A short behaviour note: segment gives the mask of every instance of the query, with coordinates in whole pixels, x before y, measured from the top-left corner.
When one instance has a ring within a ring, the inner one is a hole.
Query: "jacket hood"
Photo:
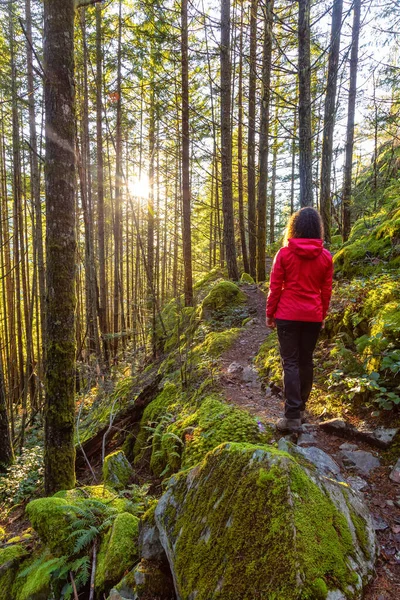
[[[288,239],[288,246],[289,250],[293,252],[299,256],[306,259],[314,259],[318,257],[322,253],[323,249],[323,240],[318,239],[294,238]]]

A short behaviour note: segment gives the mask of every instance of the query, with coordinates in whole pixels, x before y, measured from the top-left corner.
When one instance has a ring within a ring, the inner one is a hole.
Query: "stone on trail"
[[[339,465],[324,451],[317,447],[300,448],[297,446],[292,444],[283,438],[278,443],[278,449],[291,453],[295,457],[305,458],[313,464],[321,475],[334,478],[339,481],[343,482]]]
[[[219,600],[269,598],[292,600],[307,598],[336,600],[361,598],[363,588],[372,577],[377,551],[377,545],[370,515],[360,496],[346,485],[320,475],[314,465],[300,455],[295,457],[271,447],[247,444],[225,443],[210,452],[199,465],[172,477],[155,510],[155,519],[172,573],[177,600]]]
[[[357,450],[358,448],[357,444],[347,443],[348,442],[344,443],[339,446],[340,450],[351,450],[349,451]]]
[[[301,446],[307,444],[313,444],[317,441],[316,440],[315,436],[311,433],[304,433],[300,435],[298,440],[297,445]]]
[[[348,468],[354,468],[362,474],[367,476],[374,469],[380,466],[380,460],[371,453],[366,451],[358,450],[354,451],[348,450],[342,450],[340,454],[342,455],[343,461]]]
[[[359,428],[354,427],[351,423],[338,418],[334,418],[320,423],[321,428],[340,437],[351,439],[355,438],[361,440],[379,448],[386,449],[390,446],[399,430],[399,428],[387,428],[379,427],[372,430],[365,426],[365,425]]]
[[[400,457],[389,475],[390,479],[396,483],[400,483]]]
[[[228,367],[227,369],[227,373],[231,375],[237,375],[243,372],[243,366],[236,362],[232,362]]]
[[[103,474],[104,484],[112,487],[117,490],[124,489],[130,480],[134,472],[132,467],[122,450],[119,450],[107,456],[105,459],[103,467]]]

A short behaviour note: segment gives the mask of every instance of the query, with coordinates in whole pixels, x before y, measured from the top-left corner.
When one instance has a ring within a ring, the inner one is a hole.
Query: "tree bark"
[[[336,111],[336,97],[341,31],[342,20],[343,0],[335,0],[333,7],[329,58],[326,94],[325,99],[323,136],[322,150],[321,173],[320,210],[324,226],[326,244],[330,244],[331,240],[331,180],[333,139]]]
[[[46,226],[47,240],[46,247],[47,269],[46,366],[45,457],[45,491],[48,496],[61,489],[72,489],[75,484],[74,411],[75,373],[75,272],[76,250],[75,210],[76,172],[75,145],[74,66],[74,0],[44,0],[44,46],[46,133],[46,164],[45,171],[46,193]]]
[[[0,474],[3,470],[3,467],[6,467],[12,464],[14,458],[9,429],[9,423],[7,411],[7,404],[3,366],[2,356],[0,350]]]
[[[241,245],[244,271],[249,274],[249,265],[245,230],[243,180],[243,17],[244,7],[242,2],[241,8],[240,27],[239,65],[238,98],[238,139],[237,143],[238,161],[238,193],[239,215],[239,222]]]
[[[181,5],[181,54],[182,76],[182,202],[183,248],[184,270],[184,286],[185,306],[193,306],[192,258],[191,227],[191,209],[190,172],[190,161],[189,150],[190,146],[189,129],[189,91],[188,58],[188,9],[187,0],[182,0]]]
[[[226,259],[229,279],[238,280],[239,276],[236,258],[236,254],[234,230],[233,202],[232,181],[232,148],[231,125],[231,72],[230,49],[230,29],[231,25],[230,12],[230,0],[222,0],[221,3],[221,152],[222,174],[222,203],[224,223],[224,242],[226,254]]]
[[[355,114],[357,83],[358,57],[361,7],[362,0],[355,0],[354,5],[354,12],[352,34],[352,41],[350,63],[350,82],[348,102],[348,115],[345,154],[344,174],[342,200],[343,212],[343,240],[346,241],[349,237],[351,226],[350,209],[350,205],[352,186],[351,184],[354,140]]]
[[[256,104],[256,63],[257,41],[257,14],[258,0],[252,0],[251,4],[250,27],[249,85],[248,114],[248,132],[247,155],[247,177],[248,199],[248,224],[249,246],[249,269],[251,277],[256,278],[256,259],[257,249],[256,220],[256,179],[255,156],[255,126]]]
[[[101,23],[102,8],[99,3],[96,7],[96,118],[97,152],[97,224],[98,246],[99,274],[99,305],[99,320],[102,339],[104,359],[106,366],[109,362],[109,345],[106,335],[108,331],[107,305],[106,271],[105,248],[105,225],[104,202],[104,168],[103,145],[103,113],[102,92],[103,70],[102,41],[102,21]]]
[[[313,205],[312,161],[312,131],[311,108],[311,90],[310,43],[310,0],[299,0],[298,37],[298,60],[299,82],[299,164],[300,186],[300,203],[301,207]]]
[[[115,138],[116,167],[115,182],[115,200],[114,223],[114,303],[113,328],[114,332],[113,349],[113,361],[117,362],[118,342],[118,334],[120,330],[121,319],[120,318],[120,268],[121,228],[121,201],[123,180],[122,165],[122,143],[121,120],[122,115],[121,80],[122,59],[121,55],[122,33],[122,0],[119,0],[118,33],[117,75],[116,131]]]
[[[261,111],[259,153],[259,174],[257,208],[257,281],[266,281],[266,225],[267,203],[268,166],[269,144],[270,101],[271,62],[272,54],[273,1],[273,0],[268,0],[264,6],[265,13],[264,18],[263,66],[262,69],[262,98]]]

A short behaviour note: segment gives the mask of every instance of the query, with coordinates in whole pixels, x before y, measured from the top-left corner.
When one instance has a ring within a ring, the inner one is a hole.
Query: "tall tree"
[[[362,0],[354,0],[354,11],[352,33],[352,40],[350,62],[350,77],[348,103],[348,114],[346,140],[345,157],[343,184],[342,202],[343,210],[343,239],[347,240],[350,233],[351,223],[350,214],[351,186],[354,138],[355,114],[356,100],[359,40],[360,28],[360,21]]]
[[[236,256],[233,208],[232,173],[232,146],[231,123],[231,87],[230,30],[231,26],[230,7],[230,0],[221,0],[221,153],[222,175],[222,203],[224,223],[224,242],[226,254],[226,259],[229,278],[237,281],[239,277]]]
[[[13,450],[11,442],[7,409],[7,402],[2,359],[2,354],[0,350],[0,473],[2,472],[3,468],[9,466],[13,461]]]
[[[75,264],[76,260],[75,205],[76,181],[74,81],[74,0],[44,0],[44,62],[45,76],[44,85],[46,120],[46,164],[45,171],[46,193],[46,214],[47,304],[46,327],[46,381],[45,442],[45,492],[52,495],[56,490],[73,488],[75,482],[74,416],[75,368]]]
[[[239,215],[239,222],[241,245],[243,263],[245,272],[249,274],[249,265],[246,238],[244,211],[243,161],[243,50],[244,26],[243,22],[244,18],[244,5],[242,2],[240,13],[240,25],[239,58],[238,100],[238,138],[237,142],[238,164],[238,193]]]
[[[250,11],[250,40],[249,73],[248,108],[248,133],[247,156],[247,179],[248,201],[248,224],[249,246],[249,270],[252,277],[256,278],[256,261],[257,247],[256,224],[256,177],[255,158],[256,106],[256,79],[257,75],[256,68],[257,40],[257,16],[258,0],[252,0]]]
[[[187,0],[182,0],[181,7],[181,55],[182,77],[182,202],[183,248],[184,270],[184,284],[185,306],[193,306],[192,260],[191,223],[191,205],[190,178],[190,155],[189,151],[190,147],[189,128],[189,81],[188,48],[188,7]]]
[[[103,107],[102,96],[103,74],[102,31],[102,8],[100,4],[97,4],[96,9],[96,130],[97,152],[97,221],[99,276],[99,321],[103,344],[103,352],[106,365],[109,360],[109,346],[106,335],[108,331],[107,306],[106,272],[105,249],[105,225],[104,202],[104,168],[103,145]]]
[[[310,54],[310,8],[311,0],[299,0],[298,31],[298,61],[299,83],[299,164],[300,186],[300,203],[301,207],[313,205],[312,160],[312,130],[311,107],[311,77]]]
[[[328,72],[326,94],[325,98],[324,119],[322,153],[321,176],[320,209],[323,221],[325,233],[325,241],[329,244],[331,241],[331,177],[333,138],[336,110],[336,95],[341,33],[343,4],[343,0],[335,0],[333,5]]]
[[[259,156],[259,173],[257,207],[257,281],[265,281],[266,277],[266,226],[267,204],[268,165],[269,145],[270,103],[271,62],[272,54],[273,0],[267,0],[264,6],[264,31],[263,54],[262,79],[262,95],[260,129]]]

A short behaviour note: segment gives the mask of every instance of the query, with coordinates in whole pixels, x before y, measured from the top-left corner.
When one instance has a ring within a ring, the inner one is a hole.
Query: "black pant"
[[[276,319],[280,352],[284,374],[285,417],[291,419],[300,419],[300,411],[304,410],[312,388],[313,380],[313,354],[321,328],[322,323],[316,322],[295,321]]]

